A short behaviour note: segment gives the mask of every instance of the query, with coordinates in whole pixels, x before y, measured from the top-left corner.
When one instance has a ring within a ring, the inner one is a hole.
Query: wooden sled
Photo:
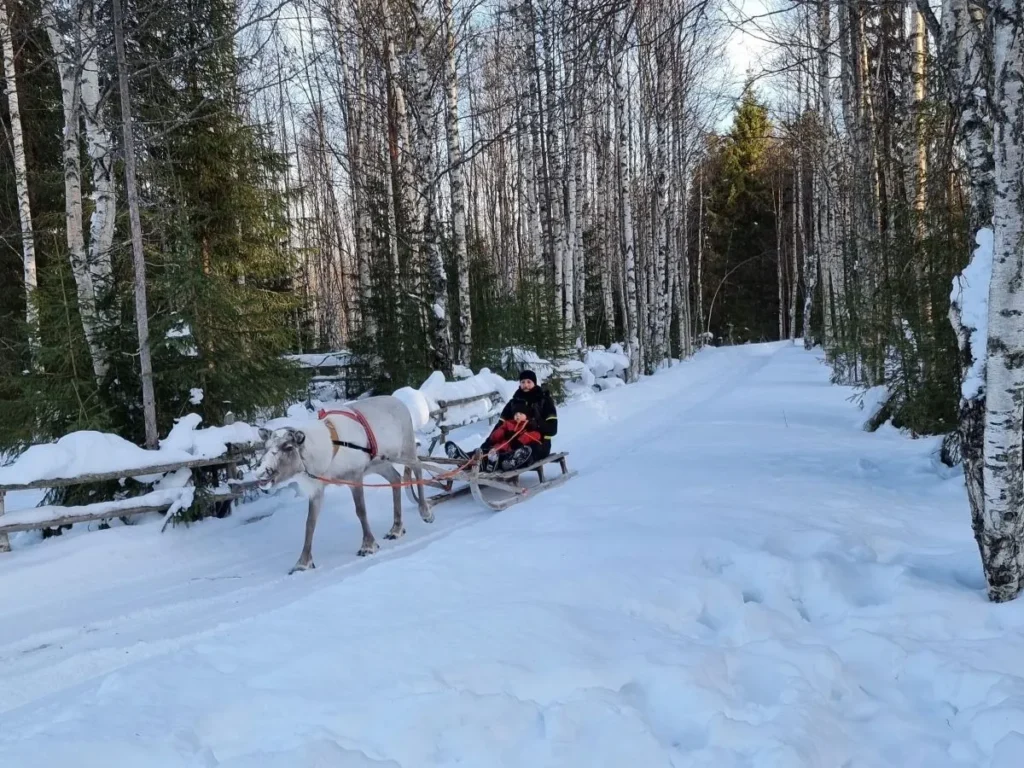
[[[420,493],[424,493],[426,487],[438,488],[443,492],[426,498],[428,508],[471,492],[476,501],[495,511],[500,511],[565,482],[578,473],[568,470],[566,461],[567,453],[552,453],[543,459],[521,468],[502,472],[480,472],[478,464],[450,475],[452,469],[463,464],[462,460],[440,457],[421,456],[418,461],[424,472],[425,485],[419,488],[411,485],[406,488],[413,501],[418,504]],[[559,466],[562,474],[545,480],[545,466],[556,462]],[[538,474],[539,483],[531,485],[520,484],[521,476],[532,471]],[[502,491],[498,498],[489,498],[483,493],[483,488]],[[456,482],[463,482],[467,484],[456,488]],[[434,480],[439,476],[445,476],[440,480]]]

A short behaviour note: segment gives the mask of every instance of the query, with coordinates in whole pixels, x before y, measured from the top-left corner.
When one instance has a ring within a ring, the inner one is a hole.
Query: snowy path
[[[1024,750],[1024,603],[993,607],[985,601],[960,478],[932,461],[933,441],[910,441],[887,429],[872,436],[858,429],[863,417],[815,356],[783,344],[707,350],[691,361],[641,383],[562,408],[559,443],[580,475],[568,484],[500,514],[479,510],[470,499],[439,506],[435,525],[426,526],[406,503],[408,537],[397,543],[382,541],[390,522],[388,492],[367,493],[381,552],[369,560],[354,557],[360,536],[346,491],[331,494],[313,546],[318,570],[287,577],[301,544],[305,504],[286,493],[244,507],[235,517],[159,534],[152,524],[35,542],[23,537],[0,565],[0,767],[18,766],[402,766],[596,766],[1017,767]]]

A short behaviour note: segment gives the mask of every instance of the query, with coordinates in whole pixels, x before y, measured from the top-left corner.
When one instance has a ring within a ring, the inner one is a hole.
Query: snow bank
[[[540,357],[534,350],[518,347],[510,347],[502,352],[502,361],[505,369],[519,371],[525,369],[533,370],[537,377],[538,383],[542,383],[550,378],[555,369],[552,363]]]
[[[403,387],[393,393],[393,397],[400,399],[410,412],[413,424],[413,429],[417,431],[422,430],[430,420],[431,405],[426,396],[420,391],[411,387]]]
[[[535,351],[518,347],[511,348],[504,353],[503,360],[506,367],[512,369],[530,368],[537,374],[538,382],[542,383],[551,378],[556,376],[566,381],[569,394],[581,389],[601,391],[619,386],[624,383],[629,365],[629,359],[621,345],[616,343],[607,348],[596,346],[587,349],[582,360],[568,359],[551,361],[541,358]]]
[[[178,420],[167,436],[160,444],[162,450],[167,449],[183,452],[193,458],[214,458],[227,453],[229,443],[242,445],[250,443],[262,443],[258,428],[243,422],[236,422],[230,425],[210,427],[202,429],[197,428],[202,418],[197,414],[187,414]]]
[[[599,347],[591,348],[585,355],[584,362],[593,373],[596,378],[602,378],[612,375],[616,375],[623,379],[629,366],[629,360],[626,355],[615,349],[619,345],[613,345],[613,349],[605,350]]]
[[[138,470],[202,458],[215,458],[227,452],[227,443],[242,444],[259,441],[258,429],[240,421],[228,426],[196,429],[202,418],[197,414],[188,414],[180,418],[157,450],[146,450],[116,435],[88,430],[73,432],[52,443],[31,446],[12,463],[0,468],[0,485],[22,485],[47,480],[73,479],[82,475]]]
[[[449,425],[466,424],[479,419],[488,419],[499,414],[505,403],[511,398],[518,386],[517,382],[511,382],[492,372],[485,367],[475,375],[455,381],[446,381],[442,373],[434,371],[420,387],[418,391],[428,406],[428,414],[436,412],[440,407],[440,402],[449,402],[479,396],[479,398],[467,404],[448,408],[444,417],[444,422]],[[429,432],[439,427],[432,418],[420,428],[424,431]],[[499,402],[495,403],[490,399],[483,396],[490,392],[499,392]],[[414,412],[413,417],[415,422],[418,414]]]
[[[951,304],[959,305],[961,312],[961,323],[968,332],[972,363],[962,384],[962,397],[969,399],[978,394],[984,386],[987,351],[988,303],[994,245],[994,234],[992,228],[981,228],[975,238],[977,246],[967,267],[953,280],[950,295]]]

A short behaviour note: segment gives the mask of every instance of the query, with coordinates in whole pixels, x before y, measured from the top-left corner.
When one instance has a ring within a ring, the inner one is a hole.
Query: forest
[[[1024,313],[1021,309],[1024,199],[1024,19],[1019,1],[769,0],[757,13],[722,0],[243,0],[0,0],[3,88],[0,110],[0,450],[15,450],[80,429],[111,431],[151,447],[183,413],[199,412],[207,423],[274,412],[306,391],[304,375],[284,355],[342,349],[354,353],[364,390],[384,393],[462,368],[506,371],[508,348],[527,348],[548,359],[573,358],[589,348],[619,343],[629,354],[631,382],[689,358],[701,347],[787,339],[823,350],[834,382],[886,392],[873,426],[888,422],[914,436],[944,435],[942,461],[962,468],[991,600],[1013,599],[1024,587]],[[740,74],[730,66],[728,42],[740,31],[763,44],[757,65]]]

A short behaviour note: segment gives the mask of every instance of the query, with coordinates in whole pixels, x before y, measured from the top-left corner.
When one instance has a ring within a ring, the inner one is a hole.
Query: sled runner
[[[419,463],[424,472],[424,485],[418,488],[414,485],[407,486],[409,495],[415,503],[419,503],[421,495],[428,486],[440,489],[441,493],[425,497],[428,507],[471,493],[476,501],[495,511],[500,511],[565,482],[577,473],[567,469],[566,452],[552,454],[531,464],[513,470],[494,472],[481,472],[478,463],[454,472],[451,468],[465,466],[463,461],[446,457],[419,456]],[[559,465],[562,474],[545,480],[545,466],[554,463]],[[519,478],[528,473],[537,473],[538,483],[528,485],[521,483]],[[457,488],[456,483],[467,483]]]

